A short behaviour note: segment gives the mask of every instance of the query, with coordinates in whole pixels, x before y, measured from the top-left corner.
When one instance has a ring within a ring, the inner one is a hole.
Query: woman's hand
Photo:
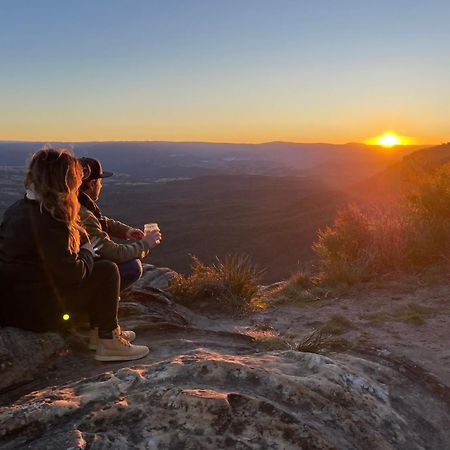
[[[126,239],[128,240],[132,239],[141,240],[143,239],[145,235],[143,231],[139,229],[133,228],[131,228],[127,230],[126,235]]]
[[[159,229],[153,229],[144,236],[143,240],[146,241],[150,248],[150,249],[154,247],[159,244],[162,238],[162,237],[161,233]]]
[[[94,258],[101,256],[96,252],[104,245],[100,243],[101,239],[100,237],[94,237],[89,241],[81,246],[81,248],[86,249],[91,253]]]

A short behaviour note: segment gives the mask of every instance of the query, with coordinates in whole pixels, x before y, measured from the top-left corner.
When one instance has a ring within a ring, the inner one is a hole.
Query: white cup
[[[157,223],[148,223],[144,225],[144,233],[146,234],[153,230],[158,229],[159,231],[159,227]]]

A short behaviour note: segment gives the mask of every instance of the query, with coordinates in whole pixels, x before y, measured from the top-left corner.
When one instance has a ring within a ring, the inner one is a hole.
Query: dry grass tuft
[[[252,330],[246,334],[251,337],[261,345],[265,349],[269,351],[276,350],[286,350],[291,348],[291,344],[273,331],[274,330],[263,330],[265,331],[257,330]]]
[[[336,289],[331,290],[329,287],[321,286],[319,281],[302,272],[297,272],[290,277],[279,289],[271,293],[272,303],[285,304],[289,304],[302,307],[315,305],[317,301],[329,298],[337,293]]]
[[[220,306],[238,313],[249,308],[258,292],[258,285],[262,272],[257,270],[248,257],[232,255],[222,261],[217,258],[217,262],[209,267],[194,257],[190,275],[186,277],[180,274],[170,283],[169,290],[181,304],[191,305],[201,300],[211,300],[213,306]]]
[[[323,354],[331,351],[342,352],[349,350],[353,345],[347,340],[342,338],[338,339],[328,334],[321,329],[317,330],[314,330],[311,334],[306,336],[301,341],[294,344],[292,348],[296,351]]]

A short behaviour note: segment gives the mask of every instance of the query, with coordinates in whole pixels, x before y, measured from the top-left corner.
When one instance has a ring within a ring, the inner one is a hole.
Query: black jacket
[[[89,250],[81,249],[77,255],[68,251],[69,232],[66,224],[53,218],[49,212],[44,209],[42,211],[38,202],[24,198],[7,209],[0,227],[0,272],[1,282],[0,313],[0,325],[14,326],[39,331],[57,329],[62,322],[62,316],[65,312],[64,299],[66,293],[77,288],[91,273],[93,265],[93,258]]]

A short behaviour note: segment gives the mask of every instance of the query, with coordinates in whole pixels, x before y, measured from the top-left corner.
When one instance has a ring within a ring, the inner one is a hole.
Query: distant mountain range
[[[425,146],[404,146],[391,150],[360,144],[313,144],[278,142],[259,144],[243,144],[184,142],[88,142],[84,143],[55,143],[56,146],[72,147],[77,156],[90,156],[100,159],[108,169],[138,177],[153,179],[166,178],[190,178],[205,175],[231,175],[235,174],[285,176],[311,176],[319,178],[332,187],[347,186],[362,180],[381,171],[394,162]],[[0,165],[23,165],[33,152],[42,147],[46,143],[38,142],[0,142]]]

